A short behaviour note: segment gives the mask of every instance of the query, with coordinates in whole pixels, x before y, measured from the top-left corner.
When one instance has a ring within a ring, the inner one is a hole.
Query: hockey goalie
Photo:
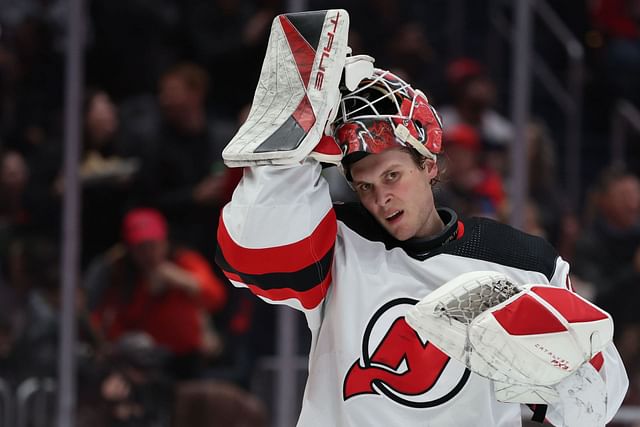
[[[521,404],[536,404],[534,418],[560,426],[600,426],[610,421],[621,404],[629,382],[612,340],[611,317],[566,289],[569,265],[548,242],[487,218],[459,218],[454,210],[436,205],[433,190],[441,175],[438,159],[442,156],[442,122],[426,94],[392,71],[376,67],[371,56],[349,54],[349,14],[343,9],[278,15],[274,20],[262,69],[249,117],[222,153],[228,167],[243,167],[243,177],[220,217],[216,262],[234,286],[246,289],[268,303],[283,305],[304,313],[310,332],[309,371],[297,425],[301,427],[378,427],[401,426],[458,427],[514,427],[522,425]],[[322,170],[330,163],[337,165],[357,195],[355,203],[333,203]]]

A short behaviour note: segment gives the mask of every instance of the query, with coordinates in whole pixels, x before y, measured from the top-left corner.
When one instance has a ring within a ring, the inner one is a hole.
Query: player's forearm
[[[331,202],[327,184],[320,176],[320,165],[314,161],[307,161],[302,165],[281,167],[261,166],[246,169],[244,176],[233,195],[232,200],[223,210],[223,222],[231,237],[242,246],[258,248],[273,247],[298,241],[308,237],[331,209]]]
[[[329,285],[337,225],[326,182],[320,176],[320,165],[313,161],[307,161],[302,165],[290,167],[274,167],[260,166],[247,170],[231,201],[223,210],[218,231],[219,248],[216,260],[229,279],[238,286],[247,286],[256,294],[272,301],[299,300],[305,308],[316,306],[324,296]]]

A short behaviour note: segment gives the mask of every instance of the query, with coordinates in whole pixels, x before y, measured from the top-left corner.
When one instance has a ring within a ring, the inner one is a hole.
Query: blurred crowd
[[[257,358],[274,353],[273,310],[244,291],[234,290],[214,265],[218,215],[240,178],[241,170],[225,168],[220,153],[248,113],[274,15],[286,12],[287,3],[277,0],[114,0],[86,2],[84,34],[85,74],[80,171],[81,195],[81,285],[77,291],[79,403],[78,416],[80,426],[265,426],[270,420],[268,405],[250,389]],[[489,30],[478,22],[492,0],[463,1],[469,21],[459,53],[448,50],[447,8],[442,1],[353,0],[338,2],[309,0],[308,9],[345,7],[351,14],[350,44],[354,52],[372,54],[380,67],[389,68],[426,92],[444,120],[444,180],[438,184],[436,198],[463,216],[478,215],[509,221],[510,152],[517,143],[525,148],[528,167],[528,188],[523,229],[548,239],[571,264],[573,289],[611,312],[616,323],[616,340],[632,380],[627,404],[640,405],[640,293],[640,145],[629,144],[627,166],[611,165],[608,156],[609,108],[621,97],[640,108],[640,0],[573,0],[554,7],[587,50],[587,73],[582,150],[584,175],[580,196],[566,194],[561,161],[565,149],[556,114],[544,108],[544,99],[536,98],[525,140],[516,142],[508,105],[509,82],[482,55],[478,45]],[[65,0],[7,0],[0,5],[0,377],[14,388],[29,377],[53,377],[57,375],[62,197],[65,192],[62,161],[65,45],[68,31]],[[326,171],[335,200],[355,197],[334,172]],[[549,52],[551,66],[560,74],[563,68]],[[536,41],[543,57],[548,53],[544,38]]]

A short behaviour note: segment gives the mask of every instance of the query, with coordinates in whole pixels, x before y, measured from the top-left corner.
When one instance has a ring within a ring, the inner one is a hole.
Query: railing
[[[611,123],[611,134],[609,139],[611,144],[611,164],[617,166],[623,166],[627,163],[625,157],[627,139],[629,129],[633,130],[640,135],[640,111],[632,104],[628,101],[623,99],[619,99],[616,104],[612,114]]]
[[[562,45],[568,57],[568,63],[566,81],[562,82],[556,77],[543,58],[538,54],[534,52],[532,59],[532,69],[535,75],[562,112],[566,120],[565,135],[565,183],[568,195],[574,207],[578,205],[581,185],[580,160],[583,90],[584,58],[584,51],[583,47],[545,0],[528,0],[532,4],[532,9],[555,37]],[[515,3],[508,0],[494,0],[491,4],[489,18],[497,33],[509,43],[513,43],[512,26],[502,12],[501,5],[512,7]],[[494,56],[496,50],[489,50]]]
[[[13,420],[14,406],[12,390],[7,382],[1,379],[0,380],[0,427],[8,427],[13,426]]]
[[[28,378],[19,385],[16,392],[16,427],[50,427],[54,418],[55,410],[55,399],[57,388],[55,380],[48,378]]]
[[[0,378],[0,427],[49,427],[53,425],[55,410],[55,398],[57,390],[55,380],[48,378],[37,378],[33,377],[25,380],[17,386],[15,390],[4,380]]]
[[[43,379],[37,378],[30,378],[25,380],[18,386],[14,397],[14,392],[8,384],[0,378],[0,427],[23,427],[27,426],[40,427],[50,427],[54,419],[53,415],[55,411],[55,394],[57,390],[55,380],[48,378]],[[640,421],[640,406],[622,406],[614,417],[614,422],[634,424]],[[256,378],[269,372],[276,373],[281,367],[281,362],[275,357],[264,357],[258,360],[256,367]],[[296,378],[296,383],[301,383],[306,375],[308,363],[307,357],[296,355],[288,369]],[[263,390],[257,395],[277,393],[277,385],[270,381],[263,381],[274,388],[270,390]],[[300,407],[301,396],[298,394],[292,403],[292,407],[299,411]],[[522,413],[523,420],[529,420],[531,416],[529,409],[523,406]],[[264,384],[260,386],[252,383],[252,388],[255,393],[257,389],[264,388]],[[260,396],[266,400],[269,396]]]

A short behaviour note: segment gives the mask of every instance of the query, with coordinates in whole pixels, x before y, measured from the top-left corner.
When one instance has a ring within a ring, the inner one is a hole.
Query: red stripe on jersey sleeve
[[[275,272],[285,273],[298,271],[319,261],[334,246],[337,232],[337,225],[335,211],[331,208],[315,229],[310,236],[294,243],[270,248],[261,248],[257,249],[242,247],[231,238],[224,223],[223,215],[220,216],[220,223],[218,229],[218,242],[228,264],[235,270],[243,274],[265,274]]]

